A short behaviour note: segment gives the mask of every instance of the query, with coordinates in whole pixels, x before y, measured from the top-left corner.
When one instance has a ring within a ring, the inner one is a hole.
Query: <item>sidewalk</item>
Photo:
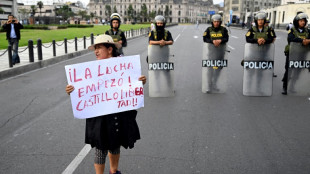
[[[65,52],[64,41],[56,42],[56,56],[53,56],[53,48],[52,43],[46,43],[42,44],[42,61],[38,60],[38,54],[36,45],[32,46],[34,47],[33,51],[34,55],[34,62],[29,62],[29,51],[28,46],[19,47],[19,51],[20,63],[13,65],[13,67],[9,67],[8,52],[2,55],[6,50],[0,50],[0,65],[0,80],[1,80],[21,74],[30,71],[40,68],[45,67],[52,64],[73,58],[90,52],[87,48],[91,45],[91,41],[90,37],[86,37],[86,49],[84,49],[84,42],[83,38],[77,38],[77,45],[78,51],[75,51],[75,44],[74,39],[67,41],[67,55]],[[133,33],[126,32],[125,34],[127,39],[128,40],[145,35],[147,31],[145,30],[134,30]],[[96,36],[94,36],[95,41]]]

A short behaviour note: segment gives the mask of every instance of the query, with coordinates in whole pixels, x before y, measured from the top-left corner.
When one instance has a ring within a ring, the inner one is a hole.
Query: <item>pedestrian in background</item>
[[[18,51],[19,41],[21,37],[20,33],[20,29],[23,29],[23,25],[19,23],[19,21],[12,15],[8,15],[8,19],[7,22],[3,25],[3,29],[6,30],[6,39],[8,40],[8,44],[12,46],[13,53],[12,60],[12,64],[15,65],[16,63],[20,63],[20,59],[18,53]]]
[[[110,165],[110,169],[109,174],[122,174],[118,169],[119,160],[120,156],[120,147],[122,146],[127,149],[128,147],[133,148],[136,141],[140,139],[140,135],[138,126],[136,120],[137,111],[135,110],[128,111],[90,118],[86,119],[86,124],[85,143],[91,145],[91,147],[95,147],[95,156],[94,165],[96,174],[103,174],[105,166],[105,161],[107,154],[109,157]],[[93,50],[98,60],[106,59],[118,56],[117,48],[121,48],[121,44],[117,42],[113,42],[112,36],[107,35],[99,35],[95,40],[94,45],[90,46],[89,49]],[[74,86],[70,85],[66,85],[66,91],[68,95],[74,90]],[[146,77],[143,75],[138,78],[145,84],[146,82]]]

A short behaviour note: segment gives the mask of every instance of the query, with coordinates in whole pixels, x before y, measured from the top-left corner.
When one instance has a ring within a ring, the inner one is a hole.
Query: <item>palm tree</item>
[[[44,2],[41,1],[37,2],[37,5],[40,10],[40,16],[41,18],[41,10],[43,7],[43,3]],[[39,25],[40,23],[40,19],[39,20]]]
[[[33,17],[33,21],[35,25],[35,14],[37,9],[35,5],[31,5],[31,12],[30,10],[31,16]]]

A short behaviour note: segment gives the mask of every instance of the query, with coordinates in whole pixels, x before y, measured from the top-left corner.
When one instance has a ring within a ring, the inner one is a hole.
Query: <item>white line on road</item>
[[[229,48],[233,50],[236,49],[234,48],[229,45],[228,46]]]
[[[91,150],[91,146],[88,144],[86,144],[80,152],[74,159],[67,167],[62,173],[63,174],[72,174],[82,161],[90,151]]]
[[[176,42],[180,35],[181,34],[179,34],[174,41],[175,42]]]
[[[236,36],[230,36],[237,39],[239,38]]]

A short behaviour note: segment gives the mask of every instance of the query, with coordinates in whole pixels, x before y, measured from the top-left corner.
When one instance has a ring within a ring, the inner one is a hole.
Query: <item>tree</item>
[[[29,13],[31,12],[26,9],[25,9],[22,8],[17,11],[21,14],[21,18],[23,19],[27,18]]]
[[[148,13],[146,5],[147,4],[143,4],[141,7],[141,13],[140,11],[141,20],[144,20],[141,22],[145,22],[148,17]]]
[[[130,20],[131,21],[134,17],[134,10],[131,4],[130,4],[127,11],[128,20]]]
[[[167,5],[166,4],[164,14],[167,19],[169,16],[169,6]]]
[[[31,16],[35,16],[35,15],[37,8],[35,5],[31,5]]]
[[[118,13],[116,7],[117,6],[114,6],[113,13]]]
[[[63,20],[67,20],[68,18],[73,16],[75,15],[71,10],[68,5],[65,5],[59,8],[56,8],[54,9],[56,16],[60,16]]]
[[[82,19],[85,19],[87,15],[87,12],[85,11],[80,10],[78,13],[78,15],[82,17]]]
[[[0,14],[4,14],[5,11],[0,7]]]
[[[110,5],[106,5],[105,8],[106,17],[107,16],[109,16],[110,17],[112,13],[112,10]]]
[[[156,15],[156,11],[153,10],[150,14],[149,12],[149,16],[148,14],[150,20],[152,21],[155,17]]]
[[[92,21],[95,15],[96,14],[92,12],[90,13],[91,21]]]
[[[41,18],[41,10],[43,7],[43,3],[44,2],[41,1],[37,2],[37,5],[40,10],[40,16]],[[39,20],[39,25],[40,23],[40,19]]]

